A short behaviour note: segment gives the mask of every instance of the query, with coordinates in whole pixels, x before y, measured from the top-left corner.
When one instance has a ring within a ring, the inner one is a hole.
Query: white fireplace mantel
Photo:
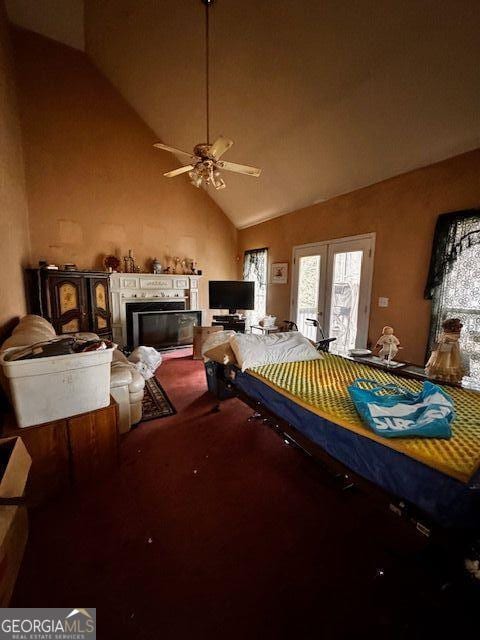
[[[188,275],[153,274],[131,273],[111,273],[110,278],[110,301],[112,321],[113,341],[120,345],[125,345],[127,341],[126,312],[126,303],[153,301],[171,302],[185,301],[185,308],[191,310],[199,310],[199,280],[202,276]]]

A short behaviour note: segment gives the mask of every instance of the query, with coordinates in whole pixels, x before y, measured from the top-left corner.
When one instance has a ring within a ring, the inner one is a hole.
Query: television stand
[[[212,326],[223,326],[225,330],[232,330],[237,332],[244,333],[245,331],[245,318],[240,316],[236,314],[229,314],[227,315],[214,315],[213,317]]]
[[[245,317],[240,314],[236,313],[228,313],[230,314],[218,315],[213,315],[213,320],[218,321],[228,321],[232,322],[241,321],[245,322]]]

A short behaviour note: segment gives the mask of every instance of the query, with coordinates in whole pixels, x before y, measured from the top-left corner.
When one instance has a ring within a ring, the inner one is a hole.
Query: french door
[[[337,340],[331,344],[330,350],[335,353],[346,354],[350,348],[365,348],[367,344],[375,234],[368,234],[360,236],[294,247],[293,256],[292,307],[292,317],[298,325],[299,331],[312,340],[319,340],[323,334],[327,337],[333,337]]]

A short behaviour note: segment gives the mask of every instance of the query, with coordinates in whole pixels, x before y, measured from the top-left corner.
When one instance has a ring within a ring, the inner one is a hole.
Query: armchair
[[[145,380],[136,369],[121,352],[115,349],[112,359],[110,381],[110,391],[119,408],[119,424],[120,434],[128,431],[132,425],[138,423],[142,416],[142,401],[144,392]],[[54,339],[56,335],[54,328],[46,319],[35,315],[27,315],[22,318],[10,337],[1,345],[0,352],[11,347],[27,346],[39,342]],[[95,333],[77,333],[75,337],[90,339],[99,338]]]

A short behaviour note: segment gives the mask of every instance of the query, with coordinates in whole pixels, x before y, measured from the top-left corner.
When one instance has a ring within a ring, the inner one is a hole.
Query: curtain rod
[[[244,253],[245,254],[253,253],[263,251],[268,251],[268,247],[260,247],[262,248],[251,249],[245,250]]]

